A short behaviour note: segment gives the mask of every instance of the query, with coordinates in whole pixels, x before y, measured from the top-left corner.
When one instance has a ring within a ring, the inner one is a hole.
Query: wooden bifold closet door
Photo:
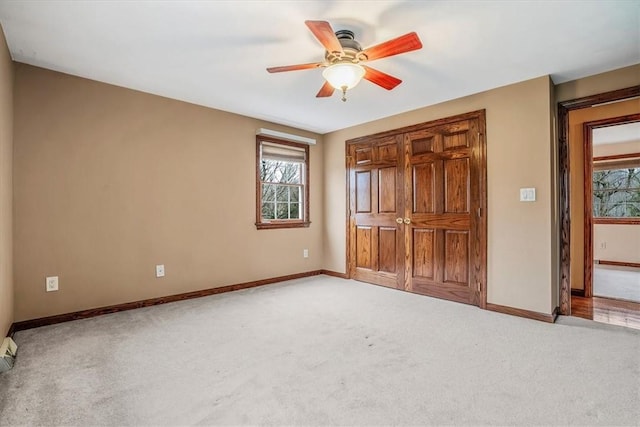
[[[349,254],[348,275],[354,279],[404,290],[484,307],[486,300],[486,205],[485,117],[484,110],[384,133],[347,141],[347,161],[349,184],[348,250]]]

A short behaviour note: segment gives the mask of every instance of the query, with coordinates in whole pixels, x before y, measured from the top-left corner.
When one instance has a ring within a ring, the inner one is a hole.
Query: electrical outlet
[[[600,242],[600,246],[599,244],[600,249],[606,249],[606,242]]]
[[[59,280],[58,276],[49,276],[51,277],[46,277],[46,291],[49,292],[54,291],[58,291],[59,287]]]
[[[309,253],[308,249],[303,249],[303,256],[304,258],[308,258],[309,257]]]
[[[156,265],[156,276],[157,278],[164,277],[165,275],[165,269],[164,265]]]

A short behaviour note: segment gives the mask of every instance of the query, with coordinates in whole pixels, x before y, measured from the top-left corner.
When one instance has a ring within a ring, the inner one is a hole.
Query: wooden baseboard
[[[15,322],[10,326],[7,336],[12,337],[15,332],[64,322],[94,317],[102,315],[156,305],[174,302],[256,287],[275,283],[323,274],[348,280],[347,274],[328,270],[315,270],[306,272],[225,286],[154,298],[126,303],[90,309],[69,313]],[[552,314],[546,314],[494,304],[486,303],[486,309],[492,311],[528,318],[545,322],[554,323],[558,315],[558,307],[555,308]]]
[[[618,266],[629,267],[640,268],[640,263],[627,262],[611,261],[603,260],[599,260],[597,264],[604,265]]]
[[[13,337],[13,336],[16,330],[15,329],[15,323],[12,323],[9,328],[8,333],[7,331],[6,337],[14,338]],[[4,337],[0,337],[1,340]]]
[[[348,279],[348,275],[345,273],[341,273],[329,270],[321,270],[322,274],[323,274],[344,279]]]
[[[577,296],[584,297],[585,295],[585,290],[583,289],[573,289],[572,287],[571,291],[571,295],[573,296]]]
[[[558,308],[557,306],[551,314],[547,314],[521,309],[504,306],[496,304],[486,303],[486,309],[488,310],[502,313],[531,319],[550,323],[554,323],[557,317],[558,313]]]
[[[184,300],[240,290],[296,279],[324,274],[322,269],[312,271],[254,281],[184,293],[126,303],[63,314],[28,320],[13,323],[10,329],[10,335],[18,331],[75,320],[87,318],[123,311]]]

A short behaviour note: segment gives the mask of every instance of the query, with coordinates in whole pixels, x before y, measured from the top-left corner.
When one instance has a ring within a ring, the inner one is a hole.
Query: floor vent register
[[[10,370],[14,364],[17,351],[17,345],[10,337],[6,337],[3,341],[0,347],[0,373]]]

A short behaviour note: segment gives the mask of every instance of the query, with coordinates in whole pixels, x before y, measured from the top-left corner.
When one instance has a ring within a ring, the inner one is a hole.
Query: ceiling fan
[[[267,68],[267,72],[272,73],[319,68],[325,68],[322,74],[326,81],[315,97],[328,97],[332,95],[335,89],[342,90],[342,101],[346,101],[346,92],[358,84],[363,78],[388,90],[395,88],[402,80],[362,64],[362,63],[420,49],[422,44],[417,34],[412,32],[363,50],[359,43],[354,38],[354,32],[347,30],[334,31],[328,22],[308,20],[304,22],[325,49],[325,61],[321,62]]]

